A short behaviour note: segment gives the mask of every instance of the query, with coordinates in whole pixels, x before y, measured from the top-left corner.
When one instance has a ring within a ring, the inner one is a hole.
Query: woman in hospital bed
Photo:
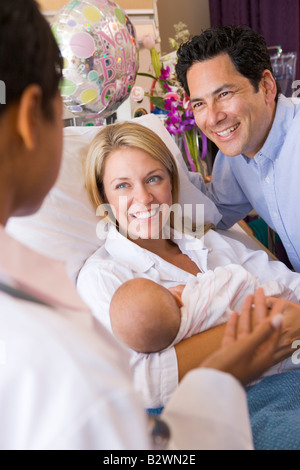
[[[282,263],[270,260],[265,252],[249,250],[242,243],[209,229],[203,237],[196,237],[171,229],[170,236],[166,235],[173,218],[169,216],[171,206],[177,203],[179,186],[177,164],[164,142],[151,130],[130,121],[104,127],[93,140],[85,159],[85,178],[87,190],[95,208],[105,204],[103,212],[107,212],[108,204],[114,213],[108,220],[115,218],[116,223],[109,223],[104,242],[96,252],[88,258],[79,274],[77,282],[78,291],[100,321],[111,331],[109,308],[112,297],[117,288],[126,281],[138,277],[148,278],[167,288],[185,284],[199,274],[230,264],[238,264],[258,278],[260,283],[273,280],[280,282],[292,290],[296,298],[300,299],[300,275],[291,271]],[[147,354],[142,354],[132,351],[131,362],[136,387],[142,395],[145,407],[154,408],[165,405],[184,375],[220,346],[226,324],[222,324],[195,335],[162,352]],[[297,339],[295,331],[300,320],[293,313],[284,316],[283,331],[278,348],[276,363],[291,355],[291,343]]]

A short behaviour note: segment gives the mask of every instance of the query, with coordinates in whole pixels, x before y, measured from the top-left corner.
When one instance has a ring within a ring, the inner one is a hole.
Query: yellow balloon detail
[[[99,10],[95,7],[86,7],[83,12],[86,19],[91,22],[95,22],[94,23],[100,20],[101,16],[101,14]]]
[[[83,104],[91,103],[97,99],[98,95],[97,91],[93,89],[88,89],[84,91],[83,91],[80,97],[81,100]]]

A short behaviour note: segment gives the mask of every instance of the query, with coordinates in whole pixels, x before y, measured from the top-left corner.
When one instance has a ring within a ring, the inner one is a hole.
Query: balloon
[[[128,98],[135,81],[138,68],[138,51],[135,30],[127,15],[115,2],[108,0],[72,0],[59,11],[52,21],[52,29],[57,41],[64,59],[63,78],[60,89],[65,106],[75,117],[94,118],[105,118],[113,114],[120,105]]]

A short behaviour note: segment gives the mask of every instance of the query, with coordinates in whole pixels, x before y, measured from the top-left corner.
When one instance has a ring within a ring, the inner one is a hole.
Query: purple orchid
[[[161,80],[165,81],[170,79],[170,68],[168,65],[165,70],[163,67],[161,70],[161,74],[158,78]]]

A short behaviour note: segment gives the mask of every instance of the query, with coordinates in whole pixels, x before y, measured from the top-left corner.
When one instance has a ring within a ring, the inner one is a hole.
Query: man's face
[[[249,80],[238,72],[227,54],[221,54],[213,58],[202,62],[195,62],[187,72],[187,79],[194,116],[198,127],[205,133],[207,137],[215,143],[222,153],[228,156],[235,156],[242,153],[252,159],[264,143],[270,130],[275,112],[274,91],[270,92],[271,86],[275,84],[273,77],[269,71],[265,71],[257,93]]]

